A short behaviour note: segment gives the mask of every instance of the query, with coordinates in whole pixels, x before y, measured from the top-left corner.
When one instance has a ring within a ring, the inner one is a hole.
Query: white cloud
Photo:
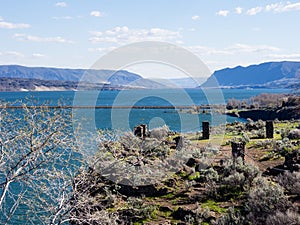
[[[272,54],[268,55],[269,58],[285,60],[289,60],[294,59],[300,60],[300,54],[298,53],[295,53],[291,54]]]
[[[251,45],[241,44],[237,43],[237,44],[227,47],[219,49],[211,47],[203,46],[191,46],[187,48],[193,52],[193,53],[201,55],[219,55],[217,56],[232,55],[242,53],[251,53],[270,52],[277,52],[281,50],[277,47],[265,45]]]
[[[288,3],[283,3],[279,2],[281,3],[276,3],[267,5],[265,8],[266,11],[269,12],[274,12],[279,13],[293,11],[299,11],[300,9],[300,2],[294,3],[286,2]]]
[[[22,34],[16,34],[13,36],[16,40],[21,41],[25,41],[40,42],[44,42],[61,43],[66,43],[71,44],[75,42],[68,40],[59,36],[55,37],[42,37],[30,35]]]
[[[236,7],[235,9],[235,13],[238,14],[242,14],[243,12],[243,8],[240,7]]]
[[[0,18],[0,28],[10,29],[14,29],[29,28],[30,26],[29,24],[23,23],[13,23],[5,21],[4,20],[1,16]]]
[[[1,56],[19,58],[23,58],[24,56],[24,54],[20,52],[14,51],[7,51],[3,52],[0,52],[0,54]]]
[[[90,14],[90,16],[99,17],[103,17],[104,16],[102,12],[98,11],[91,11]]]
[[[193,32],[197,31],[196,30],[196,28],[189,28],[188,31]]]
[[[192,20],[199,20],[200,18],[201,17],[197,15],[193,15],[195,16],[192,16]]]
[[[204,63],[208,65],[211,70],[215,70],[220,69],[227,67],[234,67],[240,65],[248,65],[266,61],[267,60],[276,60],[267,56],[275,54],[279,54],[283,51],[279,48],[274,46],[261,44],[263,45],[248,44],[238,43],[233,45],[220,47],[200,46],[191,46],[187,48],[199,57]],[[284,58],[280,58],[280,60],[284,60]]]
[[[284,6],[282,10],[283,12],[292,11],[299,11],[300,9],[300,2],[292,4],[290,4],[290,3]]]
[[[276,11],[284,6],[282,6],[282,3],[281,3],[273,3],[275,4],[270,4],[265,6],[265,9],[267,12]]]
[[[70,20],[74,18],[70,16],[62,16],[60,17],[52,17],[52,19],[59,20]]]
[[[263,7],[258,6],[260,7],[255,7],[248,10],[247,11],[247,15],[248,15],[252,16],[257,14],[261,12],[262,12],[263,8]]]
[[[31,55],[35,58],[41,58],[45,57],[45,55],[38,53],[34,53]]]
[[[222,16],[226,17],[229,13],[229,11],[227,10],[221,10],[217,12],[216,15],[221,16]]]
[[[266,51],[275,52],[281,50],[278,48],[273,46],[265,45],[249,45],[237,43],[237,44],[234,45],[227,48],[225,49],[232,52],[241,52],[252,53]]]
[[[300,2],[293,3],[289,2],[284,3],[282,2],[278,2],[280,3],[267,4],[269,5],[253,7],[249,9],[244,9],[241,7],[236,7],[234,10],[235,13],[239,15],[243,14],[244,13],[250,16],[252,16],[256,15],[260,13],[266,13],[270,12],[277,13],[281,13],[295,11],[300,11]],[[229,15],[230,11],[228,10],[221,10],[217,12],[216,15],[223,16],[225,17]]]
[[[229,11],[227,10],[221,10],[217,12],[216,15],[221,16],[222,16],[226,17],[229,13]]]
[[[178,41],[181,37],[180,32],[178,31],[173,31],[165,29],[158,28],[144,29],[130,29],[126,26],[122,26],[124,27],[116,27],[110,30],[108,30],[101,32],[91,32],[92,38],[91,36],[90,41],[93,43],[97,43],[106,42],[122,44],[140,41],[150,41],[148,40],[157,41]]]
[[[54,5],[57,7],[67,7],[67,3],[65,2],[58,2]]]
[[[228,51],[226,51],[222,49],[218,49],[210,47],[204,46],[191,46],[187,48],[189,49],[189,50],[196,54],[203,55],[225,55],[232,54]]]
[[[44,60],[42,59],[47,56],[44,55],[39,53],[31,53],[25,54],[21,52],[15,51],[3,51],[5,52],[0,52],[0,64],[26,64],[36,62],[38,62],[38,60]]]
[[[118,48],[117,47],[111,46],[112,47],[100,48],[88,48],[88,51],[91,52],[95,52],[104,54],[114,50]]]
[[[295,11],[300,11],[300,2],[294,3],[287,2],[285,3],[280,2],[278,3],[269,4],[263,7],[260,6],[252,8],[248,10],[247,9],[247,14],[250,15],[255,15],[264,11],[265,12],[281,13]]]

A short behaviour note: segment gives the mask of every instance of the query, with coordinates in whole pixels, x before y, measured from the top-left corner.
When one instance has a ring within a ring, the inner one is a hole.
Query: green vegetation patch
[[[219,214],[227,212],[227,209],[223,208],[222,209],[219,205],[219,203],[218,203],[213,200],[207,200],[206,202],[202,203],[201,202],[201,207],[204,208],[206,208],[206,206],[209,210],[219,213]]]
[[[190,181],[199,179],[201,177],[200,172],[196,172],[188,176],[188,180],[190,180]]]

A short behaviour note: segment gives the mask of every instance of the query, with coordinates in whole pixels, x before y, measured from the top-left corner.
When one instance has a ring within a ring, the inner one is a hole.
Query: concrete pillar
[[[147,125],[145,124],[140,124],[142,125],[135,126],[133,130],[134,135],[141,138],[145,138],[147,134]]]
[[[202,124],[203,135],[202,138],[205,139],[209,139],[210,133],[209,122],[207,121],[203,121]]]
[[[244,162],[245,150],[245,142],[231,142],[232,154],[232,156],[235,163],[236,158],[238,157],[242,157],[243,162]]]
[[[273,122],[272,120],[267,120],[266,123],[266,138],[273,138],[274,129]]]
[[[178,136],[176,137],[172,140],[175,140],[176,145],[176,149],[179,150],[181,150],[183,146],[183,137],[182,136]]]

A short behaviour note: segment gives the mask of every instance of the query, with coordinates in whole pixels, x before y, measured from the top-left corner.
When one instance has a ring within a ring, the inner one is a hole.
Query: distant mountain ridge
[[[76,90],[79,84],[79,89],[89,90],[94,89],[121,89],[144,88],[148,89],[163,88],[181,88],[192,87],[197,84],[191,79],[184,78],[176,79],[170,79],[165,82],[159,79],[155,80],[146,79],[139,75],[125,70],[113,71],[114,70],[68,69],[45,67],[28,67],[17,65],[2,65],[0,68],[0,91],[41,90]],[[251,65],[246,67],[238,66],[234,68],[227,68],[215,71],[201,87],[241,88],[300,88],[300,62],[282,61],[284,62],[268,62],[256,65]]]
[[[298,84],[299,86],[300,78],[300,62],[282,61],[284,62],[268,62],[256,65],[251,65],[246,67],[238,66],[234,68],[227,68],[216,71],[208,79],[201,87],[211,87],[215,86],[214,78],[218,81],[220,87],[238,87],[242,88],[249,87],[255,87],[278,88],[288,88]]]
[[[33,82],[37,85],[45,84],[46,83],[41,81],[46,81],[56,87],[60,85],[64,86],[65,88],[72,87],[74,90],[74,81],[77,85],[83,79],[84,86],[87,87],[87,83],[96,84],[95,88],[99,89],[101,85],[105,85],[105,88],[165,88],[165,86],[159,83],[155,82],[151,80],[145,79],[140,75],[123,70],[116,71],[110,70],[102,70],[80,69],[68,69],[45,67],[28,67],[17,65],[2,65],[0,68],[0,78],[8,78],[13,79],[12,81],[16,87],[21,88],[22,84],[26,84],[26,88],[25,86],[24,89],[30,88],[31,91],[34,85],[28,83]],[[5,84],[2,79],[2,90],[5,89]],[[19,79],[25,79],[24,82]],[[94,85],[89,86],[90,88]],[[8,80],[4,80],[7,82]],[[69,81],[69,85],[67,84]]]
[[[28,67],[17,65],[1,65],[0,68],[0,77],[13,78],[27,78],[31,79],[50,80],[58,80],[75,81],[79,81],[80,79],[83,75],[86,70],[82,69],[66,69],[46,67]]]

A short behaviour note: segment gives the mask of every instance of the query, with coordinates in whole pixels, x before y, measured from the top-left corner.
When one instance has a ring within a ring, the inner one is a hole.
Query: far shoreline
[[[255,87],[251,88],[247,87],[248,88],[240,87],[188,87],[169,87],[164,89],[162,88],[146,88],[140,87],[136,88],[130,87],[106,87],[99,89],[82,89],[70,88],[70,89],[62,87],[52,87],[40,86],[36,86],[35,89],[31,89],[23,88],[16,90],[0,90],[0,93],[13,92],[66,92],[71,91],[75,92],[80,91],[112,91],[135,90],[133,91],[140,90],[168,90],[166,89],[174,90],[178,89],[179,90],[228,90],[261,90],[265,89],[266,90],[284,90],[291,91],[295,89],[293,88],[277,87],[272,88],[270,87]]]

